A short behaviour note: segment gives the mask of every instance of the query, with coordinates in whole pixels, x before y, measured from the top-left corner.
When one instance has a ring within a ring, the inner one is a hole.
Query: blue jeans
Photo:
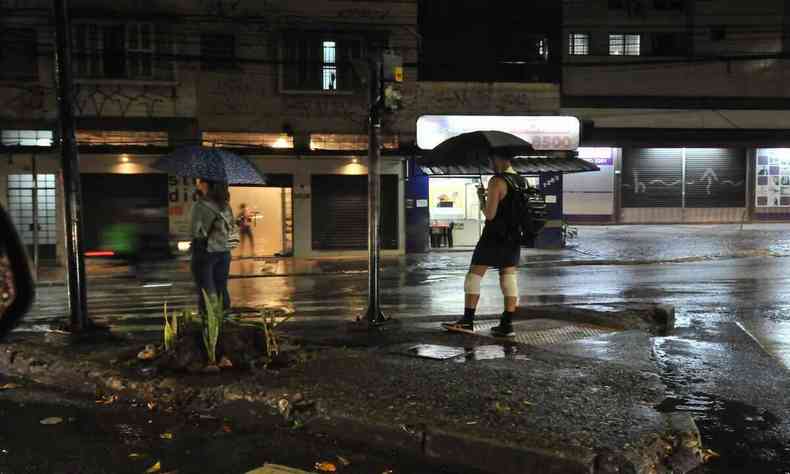
[[[231,258],[231,252],[208,252],[198,255],[193,255],[191,264],[191,268],[198,295],[198,307],[201,315],[206,314],[206,309],[203,294],[204,289],[210,295],[214,295],[218,294],[222,296],[223,306],[226,311],[230,308],[230,296],[228,290],[228,282]]]

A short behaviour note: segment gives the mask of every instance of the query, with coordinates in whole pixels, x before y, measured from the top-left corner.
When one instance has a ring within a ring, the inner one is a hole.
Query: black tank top
[[[484,229],[483,233],[485,237],[497,238],[500,239],[506,237],[508,229],[513,228],[515,223],[511,222],[513,213],[512,209],[515,190],[508,180],[506,180],[507,189],[507,193],[504,198],[500,201],[497,208],[497,212],[493,220],[487,220]],[[511,180],[519,186],[526,186],[524,178],[518,174],[512,173],[506,173]],[[503,177],[501,173],[494,176]]]

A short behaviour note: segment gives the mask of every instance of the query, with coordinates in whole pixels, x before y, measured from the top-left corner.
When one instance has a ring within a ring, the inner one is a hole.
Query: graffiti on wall
[[[153,117],[159,115],[169,115],[162,110],[164,106],[175,100],[171,87],[148,87],[144,86],[132,87],[117,85],[85,84],[79,84],[76,89],[75,112],[77,116],[86,116],[99,117],[108,116],[119,117],[138,116]]]
[[[0,107],[3,111],[3,115],[7,114],[16,118],[31,118],[38,117],[49,112],[48,106],[54,106],[54,102],[50,104],[47,99],[53,93],[53,89],[38,85],[9,84],[0,90]]]

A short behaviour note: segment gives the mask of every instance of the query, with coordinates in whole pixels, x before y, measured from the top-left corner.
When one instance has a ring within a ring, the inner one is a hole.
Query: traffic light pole
[[[380,149],[382,86],[382,67],[380,59],[372,58],[369,65],[368,103],[369,109],[368,138],[368,217],[369,233],[368,237],[369,269],[368,307],[366,313],[367,329],[377,329],[388,323],[395,322],[391,318],[387,318],[380,309],[381,221],[381,158]]]
[[[88,317],[81,215],[82,210],[79,159],[75,136],[73,72],[71,61],[71,39],[68,0],[54,0],[54,12],[56,31],[56,73],[60,127],[60,145],[62,157],[63,183],[65,198],[66,244],[68,271],[68,289],[70,308],[70,330],[75,333],[81,333],[90,327]]]

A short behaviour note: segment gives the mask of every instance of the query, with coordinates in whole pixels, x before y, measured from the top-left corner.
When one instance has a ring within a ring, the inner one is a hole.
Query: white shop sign
[[[581,124],[578,118],[570,116],[493,116],[471,115],[425,115],[418,118],[417,123],[417,141],[418,147],[424,150],[430,150],[449,138],[468,132],[496,130],[513,134],[527,141],[537,150],[576,150],[580,142]]]

